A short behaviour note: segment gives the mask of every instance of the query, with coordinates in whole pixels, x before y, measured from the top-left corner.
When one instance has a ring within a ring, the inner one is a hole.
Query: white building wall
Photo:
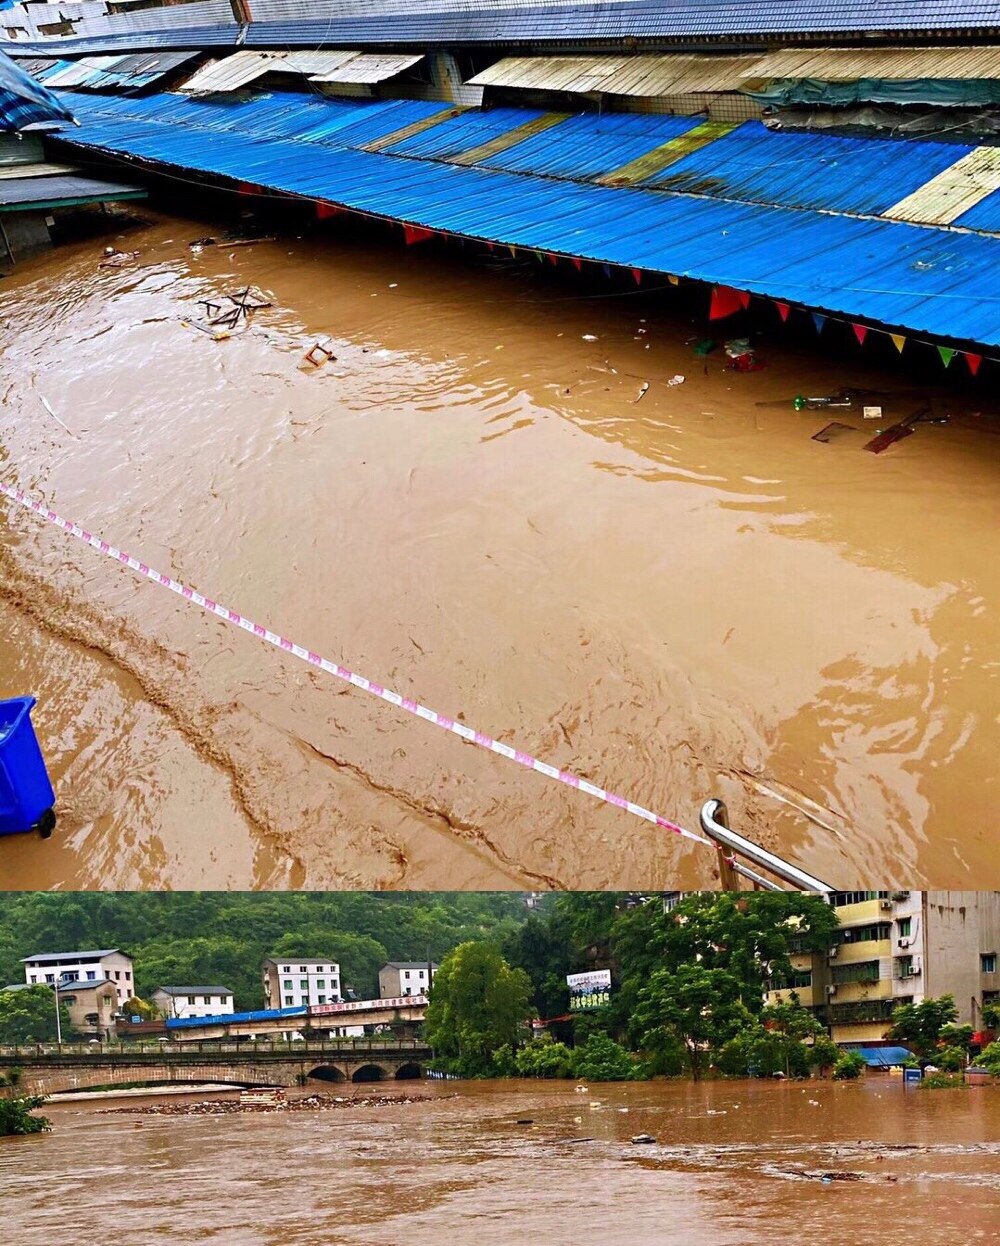
[[[179,995],[168,995],[157,992],[152,997],[162,1012],[169,1018],[191,1018],[230,1015],[234,1012],[233,997],[229,995],[209,994]]]
[[[342,998],[339,964],[327,960],[321,961],[299,959],[277,960],[277,977],[279,988],[279,1007],[283,1008],[335,1003],[340,1002]]]
[[[116,952],[97,960],[78,962],[68,959],[58,962],[25,963],[25,979],[28,984],[44,983],[51,986],[64,979],[79,979],[85,981],[97,981],[105,977],[116,986],[119,1006],[135,995],[132,958]]]

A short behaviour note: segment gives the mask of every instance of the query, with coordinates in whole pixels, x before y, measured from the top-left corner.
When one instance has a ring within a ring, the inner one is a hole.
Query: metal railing
[[[810,875],[730,829],[727,809],[722,801],[713,799],[706,802],[700,812],[701,829],[714,843],[718,852],[721,885],[723,890],[740,890],[740,879],[747,879],[755,889],[774,891],[787,890],[775,878],[789,884],[791,890],[831,895],[835,889],[828,884]]]
[[[183,1042],[169,1041],[150,1043],[48,1043],[13,1046],[0,1046],[0,1063],[22,1062],[37,1063],[54,1058],[84,1058],[96,1061],[108,1058],[126,1062],[131,1059],[161,1060],[167,1062],[198,1056],[239,1056],[250,1059],[263,1055],[273,1055],[288,1059],[315,1054],[386,1054],[430,1050],[427,1043],[420,1039],[347,1038],[332,1040],[305,1039],[299,1040],[247,1039],[237,1042],[232,1040]]]

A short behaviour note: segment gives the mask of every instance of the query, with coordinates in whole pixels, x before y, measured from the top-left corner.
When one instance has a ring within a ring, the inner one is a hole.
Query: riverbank
[[[211,1116],[135,1115],[75,1104],[59,1109],[55,1132],[28,1144],[4,1148],[0,1163],[0,1202],[17,1210],[8,1230],[21,1246],[45,1246],[51,1239],[52,1201],[73,1196],[75,1232],[88,1241],[112,1212],[120,1232],[166,1243],[182,1220],[189,1237],[219,1237],[233,1246],[265,1246],[280,1239],[304,1246],[433,1246],[488,1235],[494,1246],[519,1246],[529,1235],[563,1245],[595,1233],[606,1246],[770,1246],[777,1224],[792,1224],[801,1239],[854,1241],[860,1221],[883,1226],[887,1246],[988,1242],[1000,1208],[1000,1095],[923,1095],[888,1080],[875,1083],[613,1083],[577,1093],[571,1085],[542,1082],[485,1082],[421,1088],[428,1100],[310,1111]],[[631,1139],[645,1132],[656,1143],[633,1146]],[[274,1196],[279,1171],[282,1197]]]
[[[20,266],[4,283],[3,481],[38,487],[50,505],[163,570],[317,650],[691,826],[704,798],[723,796],[736,826],[824,878],[955,886],[992,869],[991,844],[974,830],[993,795],[997,737],[993,621],[1000,607],[1000,568],[983,554],[995,531],[1000,428],[969,381],[914,378],[788,335],[778,323],[758,341],[762,372],[730,372],[720,327],[696,322],[654,290],[602,291],[527,264],[395,246],[380,236],[289,236],[237,249],[188,245],[216,231],[204,221],[159,218],[115,242],[140,254],[119,268],[99,268],[100,247],[77,243]],[[35,721],[59,791],[60,831],[50,842],[13,836],[4,846],[0,883],[22,887],[639,887],[708,885],[712,854],[432,729],[201,615],[21,512],[5,523],[0,548],[0,693],[36,693]],[[829,412],[793,409],[793,397],[865,385],[885,392],[889,418],[911,413],[914,385],[948,416],[877,456],[862,450],[872,427],[856,412],[837,411],[844,435],[816,442]],[[187,327],[209,301],[253,284],[272,302],[223,342]],[[327,342],[335,358],[314,367],[303,354]],[[53,322],[59,325],[59,369],[51,368]],[[708,356],[694,351],[710,332],[718,345]]]

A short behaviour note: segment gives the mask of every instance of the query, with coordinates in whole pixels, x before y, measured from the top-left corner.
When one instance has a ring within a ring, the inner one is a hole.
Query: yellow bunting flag
[[[672,285],[679,286],[680,281],[679,277],[672,275],[668,275],[668,282]]]
[[[906,342],[905,336],[892,334],[890,337],[898,352],[902,353],[904,349]]]

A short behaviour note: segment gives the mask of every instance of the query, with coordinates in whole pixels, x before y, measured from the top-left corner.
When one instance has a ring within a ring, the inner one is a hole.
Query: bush
[[[951,1046],[943,1049],[934,1057],[934,1064],[945,1073],[956,1073],[963,1070],[967,1062],[965,1048],[956,1046]]]
[[[983,1049],[976,1061],[976,1065],[987,1069],[995,1076],[1000,1076],[1000,1041],[989,1044],[985,1049]]]
[[[36,1134],[49,1130],[52,1126],[47,1118],[33,1115],[34,1111],[42,1106],[45,1101],[44,1097],[33,1096],[17,1098],[0,1098],[0,1137],[4,1136]]]
[[[964,1078],[961,1074],[942,1072],[927,1073],[920,1083],[920,1088],[929,1090],[942,1089],[963,1089],[967,1087]]]
[[[627,1051],[605,1034],[595,1033],[590,1035],[585,1044],[574,1051],[572,1067],[576,1077],[592,1081],[616,1081],[640,1079],[647,1075],[645,1069],[636,1063]]]
[[[833,1078],[837,1080],[856,1080],[862,1076],[866,1067],[863,1057],[857,1052],[844,1052],[834,1065]]]
[[[567,1078],[572,1076],[573,1060],[573,1052],[563,1043],[553,1041],[549,1036],[532,1040],[517,1051],[513,1061],[515,1074],[522,1077],[557,1078]]]

